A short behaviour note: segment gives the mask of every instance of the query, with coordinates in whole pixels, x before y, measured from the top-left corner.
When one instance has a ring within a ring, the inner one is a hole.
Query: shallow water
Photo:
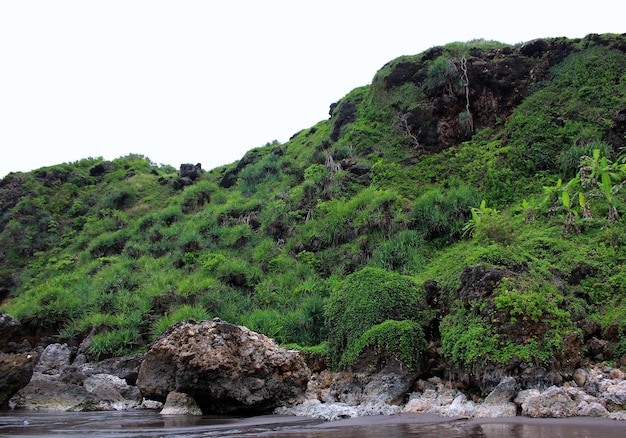
[[[330,422],[307,418],[269,415],[256,417],[168,416],[164,417],[153,411],[75,413],[48,413],[24,411],[0,412],[0,436],[15,437],[50,437],[54,436],[119,438],[126,437],[236,437],[373,438],[400,438],[408,437],[431,438],[443,436],[447,438],[529,438],[542,437],[565,438],[626,438],[626,424],[606,419],[580,418],[561,420],[548,420],[521,418],[486,420],[453,420],[427,415],[403,415],[383,417],[366,417]]]

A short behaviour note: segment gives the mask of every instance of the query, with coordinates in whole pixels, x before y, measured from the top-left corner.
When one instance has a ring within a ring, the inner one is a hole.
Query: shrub
[[[427,192],[415,201],[413,208],[413,220],[415,225],[425,236],[428,240],[443,239],[447,241],[454,241],[459,239],[463,233],[463,227],[465,223],[471,216],[471,209],[478,206],[481,199],[472,187],[461,185],[444,192],[436,188]]]
[[[401,231],[394,239],[382,242],[378,248],[373,253],[369,263],[370,266],[390,271],[395,271],[404,274],[409,274],[418,270],[424,265],[424,240],[423,235],[413,230]]]
[[[401,321],[387,320],[380,324],[374,325],[364,333],[342,357],[340,366],[349,367],[355,364],[361,355],[368,349],[372,349],[378,356],[391,356],[403,363],[413,370],[419,370],[425,352],[428,346],[421,326],[414,321],[406,320]]]
[[[126,210],[134,205],[138,198],[138,193],[136,188],[130,185],[126,184],[119,187],[115,187],[111,189],[106,193],[104,195],[102,202],[103,207],[107,209],[120,210]]]
[[[202,210],[206,204],[210,202],[211,194],[215,189],[215,186],[205,181],[200,181],[194,185],[188,186],[184,191],[182,195],[181,209],[183,213],[187,214],[196,213]]]
[[[276,309],[256,309],[251,313],[242,315],[240,319],[240,323],[253,331],[261,333],[275,340],[280,343],[285,343],[286,339],[284,332],[284,315]]]
[[[354,351],[355,345],[364,333],[373,326],[389,319],[402,320],[411,320],[419,322],[423,318],[421,302],[423,298],[423,291],[408,277],[375,268],[365,268],[345,278],[331,293],[326,305],[325,314],[327,327],[332,327],[329,336],[329,348],[332,366],[337,367],[347,363],[343,356],[346,351]]]
[[[121,253],[130,237],[130,233],[125,229],[113,232],[104,233],[93,240],[89,246],[88,251],[93,257],[97,258],[110,256]]]

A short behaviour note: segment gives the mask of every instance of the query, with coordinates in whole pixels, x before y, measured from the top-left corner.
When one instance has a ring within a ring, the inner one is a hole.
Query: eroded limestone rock
[[[200,322],[186,321],[172,326],[151,345],[139,370],[137,384],[144,397],[164,402],[171,391],[186,393],[192,396],[205,413],[230,413],[239,411],[254,412],[268,412],[277,407],[294,403],[304,395],[310,372],[299,352],[282,348],[269,338],[246,328],[217,320]]]

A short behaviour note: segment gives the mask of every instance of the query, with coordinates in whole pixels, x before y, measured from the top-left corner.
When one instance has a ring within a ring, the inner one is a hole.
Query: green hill
[[[605,34],[578,39],[542,39],[514,46],[484,40],[452,44],[393,60],[377,72],[370,85],[353,90],[330,108],[330,118],[296,134],[285,144],[274,142],[248,152],[238,163],[206,171],[192,165],[180,170],[153,164],[146,156],[130,155],[111,161],[93,158],[11,175],[0,181],[0,310],[21,320],[34,344],[58,340],[77,346],[84,344],[92,360],[139,351],[175,321],[219,317],[326,356],[332,367],[358,367],[373,350],[379,362],[392,355],[421,372],[442,375],[452,372],[475,374],[493,368],[519,374],[530,368],[567,369],[591,362],[618,361],[626,351],[626,278],[625,165],[626,127],[626,35]]]

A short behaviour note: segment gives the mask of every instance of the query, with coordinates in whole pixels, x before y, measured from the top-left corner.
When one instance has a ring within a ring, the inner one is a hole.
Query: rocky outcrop
[[[430,152],[436,152],[457,145],[468,138],[474,130],[496,126],[499,119],[506,120],[517,106],[527,97],[531,87],[545,79],[553,66],[559,63],[574,50],[575,41],[560,39],[543,39],[529,42],[516,48],[505,47],[491,50],[471,49],[466,56],[456,56],[448,52],[442,47],[435,47],[414,58],[401,57],[388,63],[378,72],[373,81],[374,98],[382,103],[387,103],[401,116],[402,128],[420,149]],[[424,86],[425,99],[418,105],[408,105],[398,98],[403,89]],[[437,59],[443,59],[449,67],[452,79],[446,80],[446,74],[435,76],[431,67]],[[469,117],[465,123],[460,123],[465,112]],[[462,74],[463,80],[457,81]]]
[[[404,394],[409,400],[397,405],[390,403],[391,397],[383,391],[367,393],[361,385],[365,382],[396,380],[397,376],[383,374],[362,379],[360,383],[346,372],[334,373],[325,371],[313,376],[310,383],[306,401],[295,406],[276,409],[277,414],[306,416],[332,420],[359,416],[396,414],[401,412],[431,414],[448,418],[495,418],[512,417],[521,415],[536,418],[563,418],[579,416],[612,418],[618,420],[626,420],[626,373],[616,368],[603,367],[587,369],[579,369],[561,386],[526,388],[520,387],[519,380],[507,375],[485,398],[469,394],[461,381],[445,381],[437,377],[432,377],[426,380],[419,379],[413,384],[409,393]]]
[[[342,372],[334,373],[326,370],[313,374],[307,388],[307,398],[313,398],[326,403],[343,403],[347,405],[356,406],[374,402],[389,405],[401,405],[405,403],[407,394],[410,390],[415,379],[416,375],[405,366],[397,367],[392,364],[376,373],[358,372]]]
[[[185,187],[191,185],[199,179],[202,173],[202,168],[200,163],[194,165],[192,164],[181,164],[179,171],[179,177],[173,181],[173,187],[177,190],[183,189]]]
[[[94,411],[126,410],[140,407],[142,399],[138,389],[130,386],[123,380],[111,375],[102,374],[90,376],[80,383],[69,382],[62,379],[60,375],[54,375],[39,373],[35,373],[29,384],[17,393],[11,400],[13,407],[21,409],[43,411],[69,411],[73,412]]]
[[[42,351],[38,362],[32,366],[30,381],[11,398],[10,403],[14,408],[33,410],[62,411],[86,411],[125,410],[140,407],[142,402],[142,397],[136,386],[132,386],[123,378],[106,372],[113,372],[117,369],[120,375],[132,374],[127,368],[116,364],[125,364],[132,363],[132,359],[117,359],[101,365],[71,363],[71,349],[65,344],[50,344]],[[135,367],[135,376],[137,372]]]
[[[8,408],[8,402],[17,392],[28,384],[31,380],[36,362],[38,357],[36,353],[32,352],[30,353],[14,354],[0,357],[0,410]]]
[[[265,336],[251,331],[244,327],[217,320],[200,322],[186,321],[172,326],[151,345],[140,368],[137,383],[143,397],[164,402],[170,392],[175,391],[190,395],[205,413],[267,412],[279,406],[294,403],[303,395],[311,373],[299,352],[282,348]]]

